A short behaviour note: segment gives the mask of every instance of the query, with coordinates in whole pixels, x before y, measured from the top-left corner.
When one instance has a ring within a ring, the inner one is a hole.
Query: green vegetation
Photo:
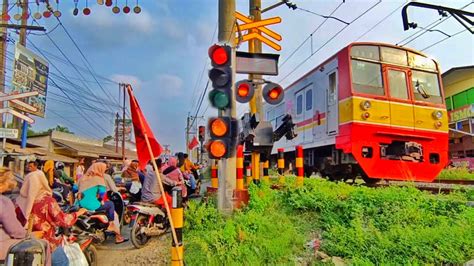
[[[473,180],[474,180],[474,173],[470,173],[469,169],[466,167],[458,167],[456,168],[451,168],[442,170],[442,171],[437,178],[439,180],[454,179]]]
[[[334,183],[317,179],[305,179],[305,186],[301,189],[292,188],[293,179],[288,179],[289,187],[281,190],[272,190],[264,185],[250,187],[251,201],[248,207],[229,216],[223,216],[216,210],[213,198],[207,203],[191,203],[186,213],[185,230],[185,258],[189,265],[245,265],[319,263],[311,250],[305,248],[305,243],[316,238],[321,242],[320,250],[331,256],[339,256],[349,263],[356,265],[387,264],[393,265],[420,264],[460,264],[474,258],[474,208],[466,205],[467,201],[474,200],[474,191],[460,191],[447,195],[432,195],[413,188],[402,187],[372,188],[352,186],[342,183]]]

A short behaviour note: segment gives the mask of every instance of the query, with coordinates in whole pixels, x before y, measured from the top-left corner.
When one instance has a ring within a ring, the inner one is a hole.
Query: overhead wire
[[[464,32],[465,32],[469,31],[466,29],[464,29],[460,31],[444,38],[424,48],[420,50],[422,52],[432,47],[437,45],[442,42],[443,42],[448,39],[456,36]]]
[[[377,2],[351,21],[350,23],[346,25],[341,29],[337,32],[329,39],[323,44],[315,51],[313,52],[306,58],[295,67],[277,83],[281,83],[280,84],[298,69],[305,63],[315,54],[321,50],[323,48],[349,26],[369,12],[374,8],[381,3],[381,0],[378,0]]]

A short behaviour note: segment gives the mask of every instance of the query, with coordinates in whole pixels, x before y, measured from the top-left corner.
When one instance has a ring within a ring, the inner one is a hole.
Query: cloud
[[[161,95],[167,98],[171,98],[178,97],[183,95],[183,79],[175,75],[167,74],[159,74],[152,82],[151,86],[158,87],[158,91],[159,90]]]

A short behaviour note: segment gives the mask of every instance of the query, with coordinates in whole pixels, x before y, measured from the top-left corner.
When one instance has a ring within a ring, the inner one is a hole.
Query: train
[[[295,156],[295,146],[302,145],[304,150],[304,173],[308,176],[316,172],[333,180],[339,180],[360,177],[369,183],[385,179],[392,180],[433,181],[448,162],[448,117],[444,98],[439,65],[435,60],[416,50],[384,43],[364,42],[357,42],[348,45],[285,88],[285,99],[278,105],[264,104],[263,109],[266,120],[271,122],[274,129],[281,125],[283,117],[288,113],[292,116],[298,136],[292,140],[282,139],[274,143],[270,157],[271,163],[276,162],[277,149],[285,149],[285,159],[294,166]]]

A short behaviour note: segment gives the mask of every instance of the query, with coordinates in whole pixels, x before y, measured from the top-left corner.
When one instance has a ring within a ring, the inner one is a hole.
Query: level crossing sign
[[[272,40],[270,38],[280,42],[282,39],[281,35],[267,28],[266,26],[281,23],[281,17],[274,17],[257,21],[252,20],[243,14],[236,11],[235,14],[235,18],[244,23],[238,25],[239,36],[236,40],[236,43],[248,41],[253,39],[257,39],[264,43],[270,47],[277,51],[281,51],[281,46]],[[240,32],[246,30],[247,30],[247,34],[240,36]],[[262,35],[263,32],[266,36]]]

